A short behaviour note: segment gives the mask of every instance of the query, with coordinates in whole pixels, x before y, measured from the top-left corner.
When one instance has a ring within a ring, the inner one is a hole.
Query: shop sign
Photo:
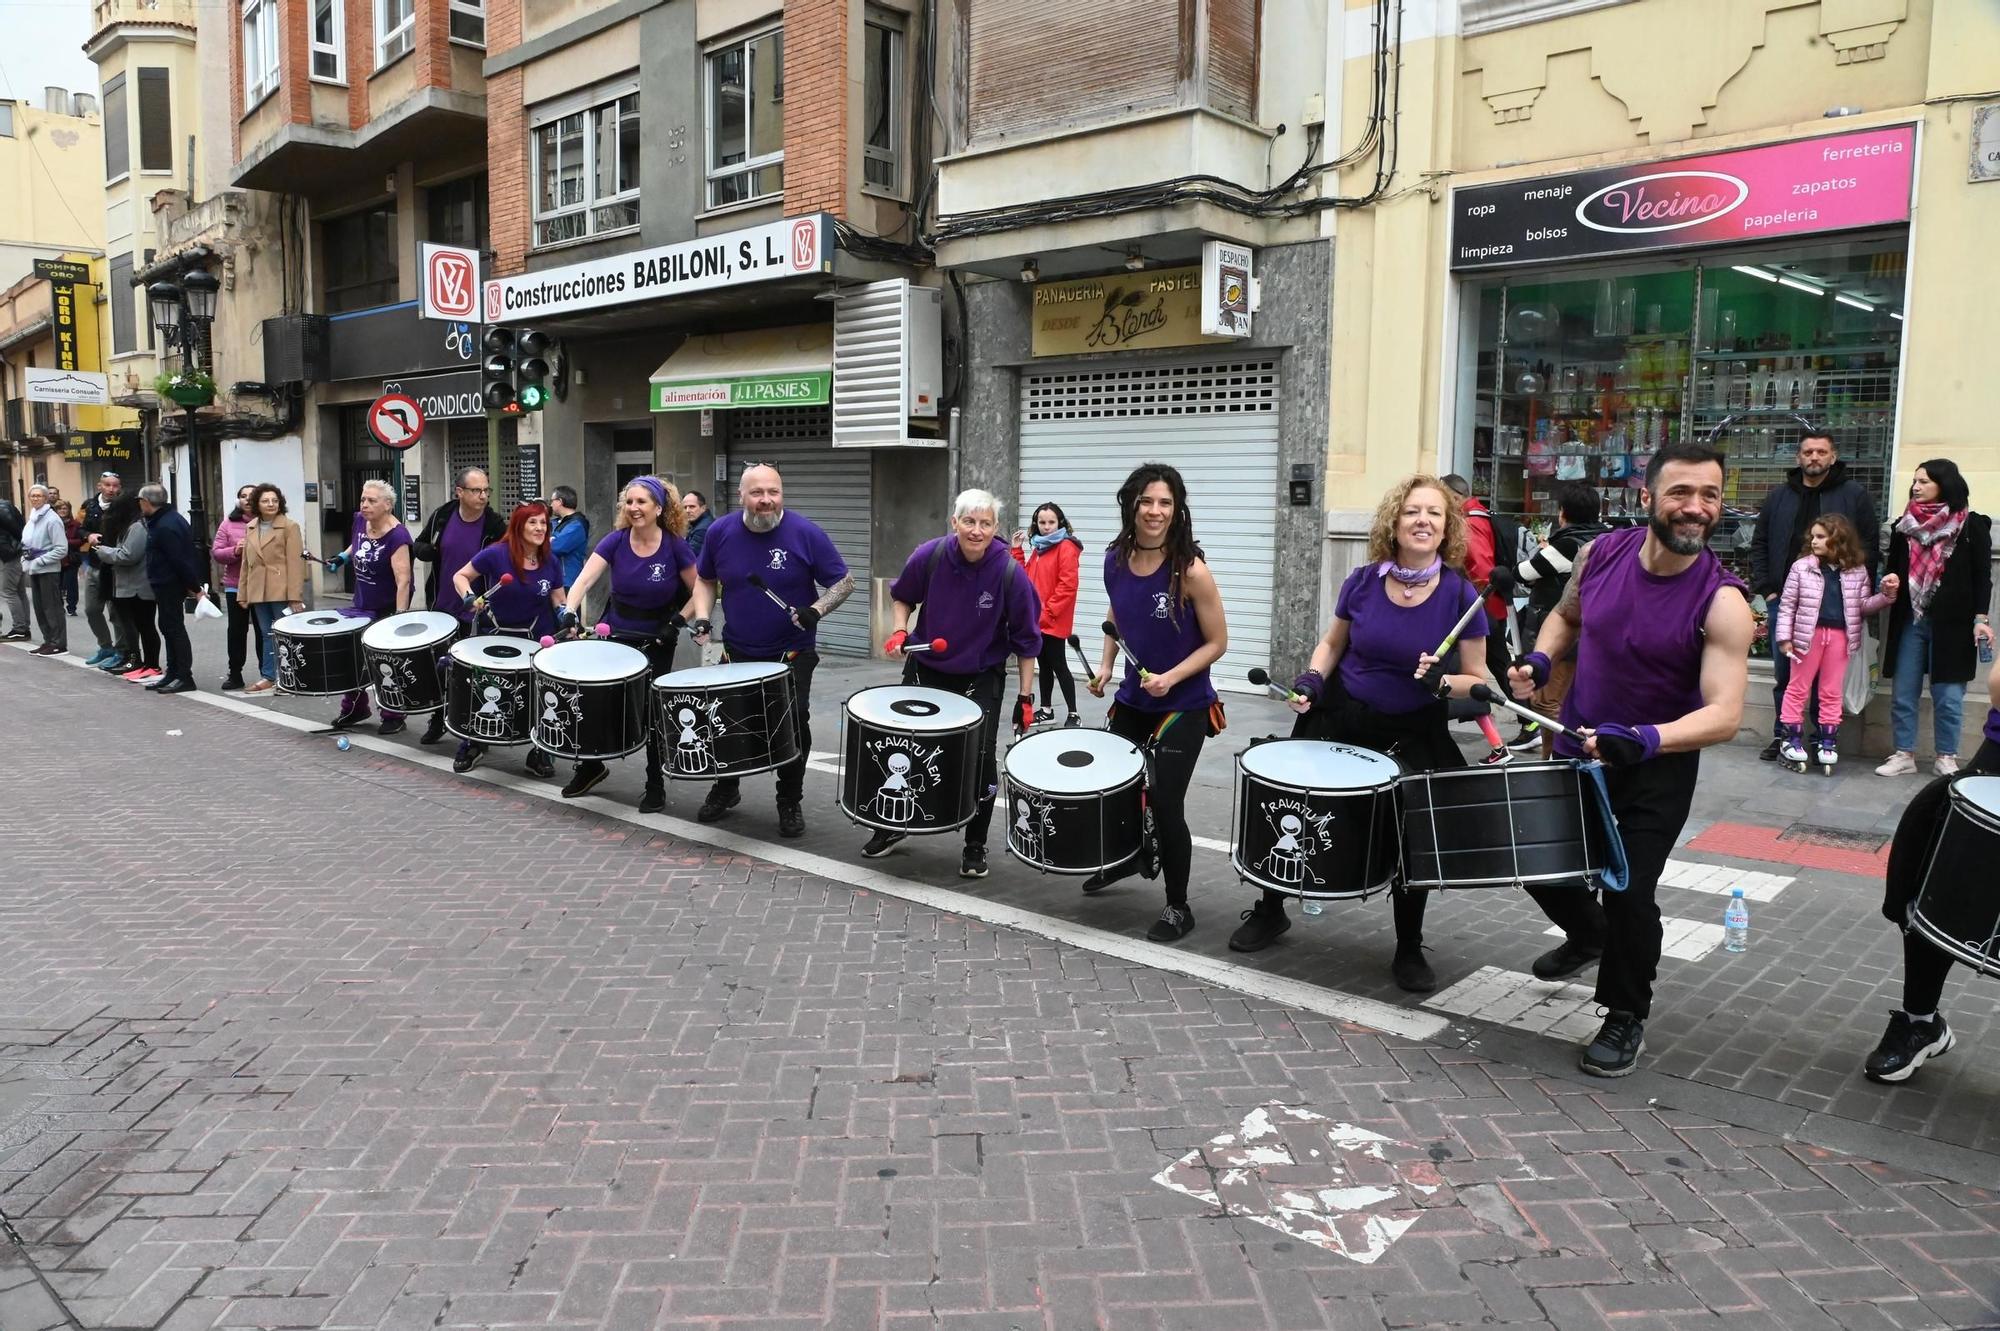
[[[90,270],[86,263],[60,260],[36,259],[31,266],[35,275],[48,281],[75,284],[89,284],[91,280]]]
[[[406,473],[402,479],[402,521],[421,524],[426,516],[423,510],[421,499],[421,475]]]
[[[1040,357],[1189,346],[1230,340],[1204,334],[1202,267],[1185,267],[1038,283],[1034,287],[1030,354]]]
[[[763,406],[817,406],[831,403],[831,371],[802,372],[741,376],[700,381],[652,383],[652,410],[656,412],[741,408]]]
[[[102,372],[50,367],[24,367],[27,401],[36,402],[87,405],[103,405],[108,403],[108,375]]]
[[[541,470],[541,448],[535,444],[520,444],[518,448],[517,475],[518,494],[522,503],[539,502],[543,497]]]
[[[72,433],[66,437],[64,451],[65,460],[82,463],[130,462],[135,454],[137,432],[132,431]]]
[[[408,302],[328,318],[328,376],[332,381],[373,380],[477,367],[480,330],[476,322],[439,322],[423,318],[418,302]]]
[[[426,243],[421,246],[422,314],[426,319],[471,322],[477,319],[480,261],[479,250]]]
[[[94,460],[90,436],[82,433],[72,433],[66,437],[64,447],[64,456],[67,461],[89,463]]]
[[[1901,125],[1647,163],[1639,163],[1454,190],[1450,268],[1464,270],[1804,235],[1907,221],[1915,154],[1915,126]]]
[[[65,280],[51,283],[52,325],[57,358],[56,368],[73,371],[81,367],[79,356],[75,284]]]
[[[2000,180],[2000,102],[1979,107],[1973,112],[1969,180],[1973,183]]]
[[[473,369],[426,376],[410,376],[385,380],[382,387],[383,394],[402,394],[415,399],[426,420],[481,419],[485,416],[480,371]]]
[[[483,289],[486,323],[518,322],[796,276],[831,270],[831,219],[825,214],[812,214],[582,263],[489,280]]]
[[[1219,240],[1207,240],[1203,250],[1201,308],[1201,330],[1204,334],[1232,338],[1246,338],[1251,335],[1252,313],[1251,289],[1253,256],[1250,248]]]

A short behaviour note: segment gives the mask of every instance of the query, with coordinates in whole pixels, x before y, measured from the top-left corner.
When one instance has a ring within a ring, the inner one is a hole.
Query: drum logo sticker
[[[407,659],[397,658],[376,661],[377,678],[373,682],[377,701],[380,706],[392,710],[406,710],[409,701],[408,690],[416,685],[417,680],[411,663]]]
[[[519,714],[524,705],[527,679],[475,671],[468,680],[473,708],[467,728],[483,739],[504,740],[511,734],[510,719]]]
[[[923,796],[929,790],[944,783],[940,762],[942,747],[925,748],[923,741],[903,736],[890,735],[865,743],[864,749],[883,776],[881,783],[865,805],[866,811],[888,823],[904,827],[920,817],[923,822],[935,821],[935,816],[922,804]]]
[[[1331,828],[1336,816],[1330,811],[1317,813],[1304,801],[1283,798],[1266,801],[1258,807],[1274,839],[1270,849],[1256,864],[1276,882],[1301,885],[1308,876],[1316,886],[1325,881],[1311,869],[1311,861],[1321,850],[1331,844]]]
[[[1015,814],[1012,829],[1012,841],[1018,852],[1031,862],[1043,859],[1043,847],[1054,831],[1053,805],[1049,801],[1031,796],[1016,796],[1014,808]]]
[[[541,690],[540,709],[536,725],[537,737],[545,748],[565,750],[573,747],[580,732],[582,717],[581,689],[544,685]]]
[[[305,664],[303,647],[281,636],[277,644],[278,686],[287,691],[297,691],[301,686],[299,675]]]
[[[711,770],[715,766],[711,748],[714,740],[727,733],[727,726],[722,714],[719,701],[706,699],[700,695],[683,694],[669,696],[660,712],[676,736],[673,752],[673,768],[677,773],[698,774]]]

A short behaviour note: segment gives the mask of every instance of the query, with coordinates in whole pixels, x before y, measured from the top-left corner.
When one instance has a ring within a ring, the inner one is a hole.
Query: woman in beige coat
[[[250,514],[243,540],[238,590],[239,603],[253,614],[262,639],[259,680],[245,690],[248,695],[270,691],[275,687],[276,644],[272,626],[282,615],[303,610],[303,546],[302,530],[286,514],[286,498],[275,484],[259,484],[250,499]]]

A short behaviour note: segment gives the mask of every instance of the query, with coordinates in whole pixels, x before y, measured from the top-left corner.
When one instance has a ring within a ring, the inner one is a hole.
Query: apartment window
[[[414,36],[415,0],[375,0],[376,64],[378,70],[413,50]]]
[[[129,175],[129,135],[126,107],[126,76],[121,73],[105,83],[102,89],[103,135],[107,181],[116,181]]]
[[[902,28],[899,21],[886,14],[870,10],[865,26],[864,93],[864,183],[895,193],[902,189],[902,127],[906,118],[903,105]]]
[[[639,220],[639,94],[635,90],[608,102],[547,120],[536,128],[534,138],[536,162],[535,245],[544,246],[637,227]]]
[[[169,70],[165,68],[143,68],[138,69],[139,163],[141,170],[171,172],[173,168],[173,143]]]
[[[345,78],[344,26],[344,0],[313,0],[313,23],[310,42],[312,79],[342,83]]]
[[[326,275],[324,311],[333,314],[393,303],[397,299],[398,269],[396,242],[396,211],[391,202],[322,221],[323,271]]]
[[[480,174],[430,187],[426,193],[427,237],[431,242],[485,251],[488,239],[487,175]]]
[[[449,33],[451,40],[483,47],[485,42],[485,0],[450,0],[449,11]]]
[[[15,136],[14,127],[14,105],[10,102],[0,102],[0,137],[11,138]]]
[[[111,314],[112,336],[112,351],[114,355],[131,353],[137,350],[136,293],[130,284],[134,263],[131,253],[112,257],[107,264],[106,294]]]
[[[242,0],[242,36],[244,103],[245,110],[259,102],[276,88],[279,78],[279,25],[275,0]]]
[[[783,30],[772,30],[709,52],[707,59],[708,137],[708,206],[713,208],[780,193],[783,186]]]

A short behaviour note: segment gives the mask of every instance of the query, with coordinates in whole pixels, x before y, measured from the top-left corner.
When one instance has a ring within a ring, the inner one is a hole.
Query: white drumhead
[[[653,681],[653,687],[666,691],[694,690],[761,681],[788,674],[788,667],[778,662],[726,663],[686,669],[660,676]]]
[[[847,710],[856,720],[890,730],[912,733],[952,732],[978,724],[982,711],[968,698],[939,690],[915,686],[889,685],[865,689],[848,698]]]
[[[1961,800],[1982,811],[1994,820],[2000,820],[2000,776],[1973,776],[1960,779],[1951,788],[1952,800]]]
[[[280,636],[299,638],[332,636],[365,631],[370,622],[361,616],[347,616],[331,610],[310,610],[284,616],[273,622],[273,631]]]
[[[525,638],[496,635],[488,635],[457,641],[449,650],[450,658],[463,665],[494,671],[525,671],[531,668],[535,656],[541,649],[538,642]]]
[[[419,650],[444,643],[457,632],[459,625],[455,616],[435,611],[413,611],[394,615],[375,621],[363,631],[362,647],[382,650]]]
[[[1127,739],[1103,730],[1077,729],[1038,732],[1015,743],[1007,751],[1005,764],[1007,775],[1041,793],[1066,795],[1104,792],[1121,787],[1142,773],[1143,759],[1139,749]]]
[[[1323,740],[1287,739],[1256,745],[1244,751],[1239,759],[1245,774],[1280,785],[1309,790],[1374,790],[1393,783],[1401,772],[1394,760],[1372,750]]]
[[[644,653],[634,647],[621,643],[599,640],[559,643],[542,651],[535,663],[536,672],[548,677],[571,683],[591,683],[618,682],[646,672],[648,667]]]

